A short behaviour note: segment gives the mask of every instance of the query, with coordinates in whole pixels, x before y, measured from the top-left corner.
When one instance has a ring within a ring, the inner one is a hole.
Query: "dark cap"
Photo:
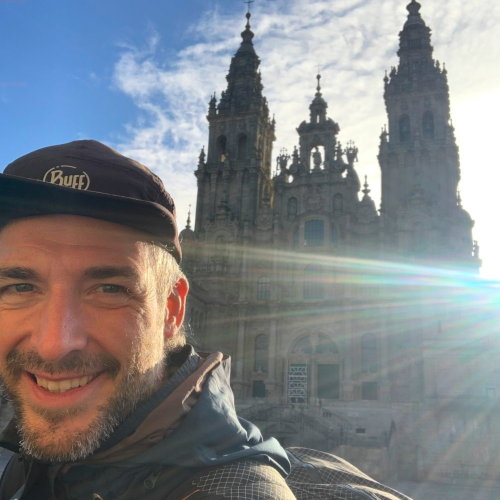
[[[173,200],[164,187],[160,178],[140,163],[124,156],[100,142],[89,140],[81,140],[59,145],[51,146],[31,152],[9,164],[0,176],[0,223],[5,223],[13,219],[43,215],[58,214],[78,215],[102,219],[130,227],[152,235],[151,240],[162,245],[180,262],[181,251],[175,217],[175,208]]]

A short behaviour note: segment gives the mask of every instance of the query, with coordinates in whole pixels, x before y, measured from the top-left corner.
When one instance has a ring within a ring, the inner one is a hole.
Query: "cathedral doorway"
[[[340,399],[341,369],[340,355],[336,344],[329,336],[321,333],[317,333],[300,337],[293,343],[288,356],[287,385],[287,394],[288,402],[294,404],[319,404],[321,400]]]

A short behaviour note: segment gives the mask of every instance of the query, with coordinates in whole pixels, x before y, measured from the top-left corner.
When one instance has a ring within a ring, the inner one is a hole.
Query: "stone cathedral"
[[[381,170],[382,194],[379,210],[372,199],[367,182],[356,173],[357,148],[352,141],[345,142],[323,96],[320,75],[310,105],[297,129],[297,147],[273,157],[275,126],[265,96],[248,13],[241,44],[230,62],[226,90],[210,99],[207,118],[209,126],[207,148],[201,151],[195,172],[198,188],[194,230],[190,220],[182,233],[186,272],[192,285],[188,322],[199,346],[231,353],[234,389],[240,413],[259,424],[265,434],[277,436],[284,444],[316,447],[344,456],[378,477],[449,480],[472,473],[483,479],[493,478],[498,470],[500,373],[496,362],[500,349],[491,320],[477,324],[477,289],[458,285],[454,277],[463,273],[474,280],[480,265],[477,245],[472,238],[473,220],[462,206],[458,190],[460,177],[459,156],[450,117],[450,103],[446,69],[434,59],[429,30],[421,16],[419,3],[412,0],[399,38],[398,63],[382,80],[388,125],[381,132],[378,158]]]

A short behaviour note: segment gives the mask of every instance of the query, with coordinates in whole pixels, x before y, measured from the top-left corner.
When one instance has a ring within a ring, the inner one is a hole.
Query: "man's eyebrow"
[[[40,276],[37,272],[30,268],[24,267],[2,267],[0,270],[0,280],[14,279],[18,280],[37,281],[41,280]]]
[[[96,267],[92,267],[85,270],[82,276],[87,279],[104,279],[122,277],[132,279],[138,281],[140,277],[138,272],[134,268],[127,266],[100,266]]]

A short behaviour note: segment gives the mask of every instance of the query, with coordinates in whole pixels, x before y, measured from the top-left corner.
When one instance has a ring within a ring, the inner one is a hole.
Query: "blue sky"
[[[149,165],[161,176],[177,202],[181,221],[185,220],[189,204],[195,204],[196,187],[193,173],[199,150],[207,141],[206,109],[211,93],[223,91],[230,58],[239,45],[246,7],[243,1],[227,0],[142,1],[136,0],[0,0],[0,166],[36,148],[81,138],[96,138]],[[255,33],[254,43],[261,60],[264,91],[278,124],[274,155],[283,147],[290,149],[297,143],[295,128],[308,114],[308,106],[313,96],[317,67],[321,66],[323,95],[328,102],[330,116],[341,125],[340,140],[344,143],[353,138],[359,148],[358,174],[368,176],[373,197],[378,204],[380,175],[376,157],[380,130],[386,121],[382,92],[384,71],[397,63],[398,34],[406,18],[406,0],[256,0],[252,5],[252,28]],[[451,111],[461,155],[463,205],[476,221],[475,238],[479,240],[485,275],[500,278],[500,238],[496,237],[497,215],[496,201],[500,184],[500,166],[497,151],[497,121],[500,114],[500,45],[497,40],[500,26],[500,3],[489,0],[474,3],[469,0],[422,0],[421,14],[432,30],[434,57],[446,63],[450,85]]]
[[[0,114],[0,133],[3,138],[0,159],[3,164],[32,148],[73,139],[81,136],[96,137],[113,142],[122,132],[124,123],[133,121],[137,111],[133,101],[113,85],[114,66],[126,47],[139,47],[155,33],[162,38],[162,55],[166,63],[193,37],[188,32],[190,23],[211,3],[203,0],[184,2],[141,2],[133,0],[110,1],[0,0]]]

